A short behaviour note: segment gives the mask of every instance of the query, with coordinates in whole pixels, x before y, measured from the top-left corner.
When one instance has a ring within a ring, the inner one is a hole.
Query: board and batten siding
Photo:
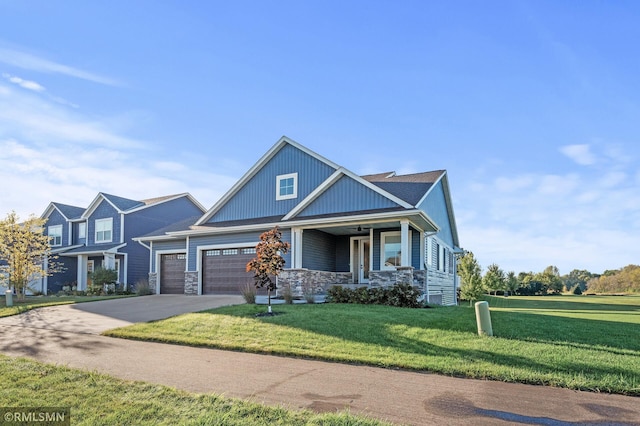
[[[303,235],[302,260],[302,267],[312,270],[324,271],[328,271],[332,272],[336,270],[336,240],[334,236],[324,232],[316,230],[305,230]]]
[[[343,176],[319,196],[313,202],[297,215],[297,217],[303,217],[319,215],[352,212],[367,210],[390,208],[398,207],[398,204],[390,200],[382,195],[358,182],[348,176]]]
[[[233,220],[240,220],[276,216],[283,216],[314,190],[334,172],[334,168],[320,161],[316,158],[290,145],[287,144],[279,151],[210,219],[209,223]],[[276,177],[283,174],[298,173],[297,182],[297,198],[276,201]]]
[[[425,200],[417,207],[424,211],[425,211],[430,218],[435,221],[440,230],[437,235],[444,242],[452,248],[454,244],[453,239],[453,235],[449,220],[448,211],[446,203],[443,185],[441,180],[433,187]]]
[[[257,244],[260,240],[260,235],[267,230],[261,231],[239,233],[221,234],[198,237],[191,237],[189,240],[188,265],[187,267],[188,271],[197,271],[197,265],[198,247],[207,246],[229,245],[230,247],[236,245],[244,245],[248,243]],[[291,243],[291,233],[290,229],[279,228],[282,233],[282,241]],[[291,251],[283,256],[287,265],[291,265]]]

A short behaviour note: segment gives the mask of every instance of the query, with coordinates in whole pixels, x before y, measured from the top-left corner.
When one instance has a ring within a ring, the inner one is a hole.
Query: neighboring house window
[[[95,243],[104,243],[112,241],[113,221],[112,217],[105,219],[96,219],[95,224]]]
[[[389,270],[401,265],[401,237],[400,232],[383,232],[381,235],[381,269],[385,269]]]
[[[79,239],[83,239],[86,238],[86,222],[81,222],[83,223],[79,223],[78,230],[78,237]]]
[[[297,198],[297,181],[298,173],[292,173],[290,174],[280,175],[276,177],[276,200],[283,200]]]
[[[50,241],[50,245],[53,247],[62,245],[62,225],[55,225],[53,226],[49,226],[48,229],[48,234]]]

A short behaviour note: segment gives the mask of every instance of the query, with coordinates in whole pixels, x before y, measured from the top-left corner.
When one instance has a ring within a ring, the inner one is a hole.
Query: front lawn
[[[467,306],[426,309],[410,309],[376,306],[328,304],[316,305],[276,305],[273,310],[280,314],[272,317],[256,317],[256,313],[265,311],[265,306],[241,305],[183,315],[156,322],[139,324],[106,332],[109,336],[254,352],[285,355],[433,372],[447,375],[556,386],[585,390],[640,395],[640,297],[617,297],[563,296],[559,298],[490,298],[495,338],[478,337],[474,309]]]
[[[317,414],[307,411],[297,411],[265,406],[257,403],[223,397],[213,394],[195,394],[160,385],[137,382],[129,382],[98,373],[39,363],[31,360],[11,358],[0,355],[0,400],[5,407],[45,407],[70,408],[70,424],[77,425],[237,425],[304,425],[371,426],[389,424],[345,413],[329,414]]]
[[[129,295],[99,296],[26,296],[25,301],[19,300],[16,295],[13,298],[13,307],[6,307],[6,298],[3,294],[0,298],[0,317],[15,315],[33,309],[41,307],[68,304],[79,303],[125,297],[132,297]]]

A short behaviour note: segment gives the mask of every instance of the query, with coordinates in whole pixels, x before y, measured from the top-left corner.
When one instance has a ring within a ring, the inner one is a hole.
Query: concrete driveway
[[[189,312],[194,312],[224,306],[244,303],[242,296],[229,295],[209,296],[161,295],[150,295],[152,296],[134,297],[48,307],[35,309],[19,315],[0,318],[0,326],[18,326],[41,329],[45,329],[87,334],[99,334],[106,330],[129,325],[139,322],[146,322],[165,318]]]

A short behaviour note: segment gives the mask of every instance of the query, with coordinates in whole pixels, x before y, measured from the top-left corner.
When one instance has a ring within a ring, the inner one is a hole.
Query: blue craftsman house
[[[63,267],[61,272],[55,272],[31,286],[35,289],[50,294],[60,291],[63,286],[75,287],[79,290],[86,290],[90,280],[89,274],[96,268],[100,267],[117,270],[118,282],[127,287],[134,285],[139,280],[148,278],[149,250],[131,239],[187,218],[200,217],[206,211],[190,194],[186,193],[138,201],[103,193],[99,193],[86,209],[54,202],[50,203],[41,217],[47,220],[44,231],[49,237],[53,255],[58,257],[57,262]]]
[[[151,250],[149,281],[157,293],[204,294],[239,293],[240,288],[252,282],[252,275],[244,270],[246,263],[255,256],[255,247],[262,232],[278,225],[292,249],[285,256],[286,268],[278,278],[278,288],[289,287],[295,292],[322,292],[332,285],[390,286],[398,282],[409,282],[420,288],[428,302],[449,305],[456,304],[456,253],[460,249],[446,170],[398,176],[392,172],[359,176],[286,137],[282,137],[213,207],[196,220],[185,220],[136,239]]]

